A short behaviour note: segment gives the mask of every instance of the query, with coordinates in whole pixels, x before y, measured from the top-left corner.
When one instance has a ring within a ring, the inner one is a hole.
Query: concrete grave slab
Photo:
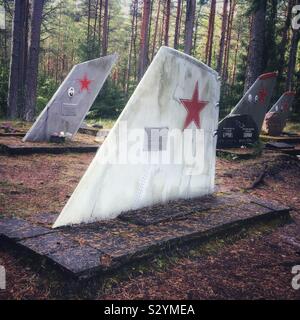
[[[33,225],[29,222],[21,219],[13,218],[1,218],[0,221],[0,236],[13,240],[17,240],[17,241],[22,239],[34,237],[52,232],[53,232],[53,230],[39,226],[35,225]]]
[[[25,252],[29,251],[37,257],[45,259],[75,277],[84,278],[107,272],[138,261],[142,259],[154,257],[158,253],[192,243],[202,241],[249,226],[261,222],[277,219],[289,220],[289,208],[273,201],[268,201],[244,194],[217,194],[213,196],[196,198],[189,200],[182,200],[172,201],[167,205],[157,205],[130,212],[126,212],[115,219],[73,226],[69,226],[53,229],[47,227],[53,218],[53,214],[48,215],[44,213],[29,221],[11,218],[0,218],[0,227],[1,241],[9,240]],[[161,215],[165,219],[156,219]]]

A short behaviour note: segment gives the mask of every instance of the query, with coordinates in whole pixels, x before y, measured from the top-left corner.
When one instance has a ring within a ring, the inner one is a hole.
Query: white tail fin
[[[66,78],[28,132],[22,141],[49,141],[51,135],[62,132],[71,139],[77,132],[81,124],[108,76],[118,56],[114,54],[85,62],[74,66]]]
[[[122,212],[174,199],[188,198],[212,193],[214,188],[216,138],[214,133],[217,128],[220,87],[217,73],[196,59],[170,48],[162,46],[106,139],[55,223],[54,227],[72,224],[93,222],[97,220],[114,218]]]

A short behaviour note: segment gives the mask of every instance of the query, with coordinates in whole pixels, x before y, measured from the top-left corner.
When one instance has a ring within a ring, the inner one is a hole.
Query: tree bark
[[[159,45],[161,46],[163,45],[164,31],[165,19],[165,15],[164,13],[166,9],[166,2],[163,0],[163,2],[162,17],[161,21],[159,37]]]
[[[99,0],[96,0],[95,9],[94,25],[93,28],[93,42],[92,46],[93,50],[92,49],[93,56],[95,53],[96,37],[97,22],[98,18],[98,12]]]
[[[241,25],[242,21],[242,18],[239,23],[238,32],[237,43],[236,43],[234,59],[233,71],[232,78],[232,86],[234,86],[236,78],[237,63],[237,59],[240,42],[241,30],[242,26]]]
[[[263,71],[262,66],[263,68],[263,59],[264,45],[265,35],[266,13],[266,0],[260,0],[257,7],[253,13],[253,18],[250,41],[248,62],[248,66],[246,74],[246,78],[244,88],[244,94],[248,90],[258,77]]]
[[[150,11],[151,1],[149,0],[144,0],[143,3],[144,4],[143,9],[143,13],[141,30],[140,51],[139,58],[138,79],[140,80],[144,74],[147,68],[148,64],[148,58],[149,44],[148,39],[149,31],[148,33],[149,25]]]
[[[232,31],[234,14],[235,12],[236,0],[230,0],[230,10],[228,18],[228,22],[226,40],[226,44],[225,55],[224,59],[223,70],[222,75],[223,81],[227,81],[228,77],[229,58],[230,54],[231,45]]]
[[[187,0],[186,3],[186,12],[185,29],[184,48],[184,52],[188,54],[191,54],[193,38],[193,32],[195,13],[196,5],[196,1],[194,0]]]
[[[87,56],[89,60],[90,58],[90,44],[91,40],[90,42],[91,28],[90,24],[91,18],[91,0],[88,0],[88,18],[87,25],[88,23],[87,34]]]
[[[286,83],[285,87],[286,91],[292,91],[293,87],[293,80],[295,72],[296,61],[297,57],[297,51],[300,35],[298,30],[293,30],[293,34],[292,35],[290,51],[289,56],[288,66]]]
[[[99,54],[100,56],[102,51],[101,47],[102,48],[101,42],[102,36],[101,38],[102,32],[102,12],[103,2],[104,1],[100,0],[99,8],[99,12],[98,27],[98,44]]]
[[[178,0],[177,3],[176,20],[175,24],[174,41],[174,48],[177,49],[179,44],[179,37],[180,25],[181,7],[181,0]]]
[[[25,110],[23,118],[27,121],[32,121],[35,115],[36,105],[37,86],[38,76],[39,53],[40,49],[40,36],[43,10],[44,0],[33,0],[32,9],[32,16],[30,26],[30,38],[28,54],[28,60],[26,73],[25,94]]]
[[[138,23],[139,5],[139,1],[137,1],[136,12],[135,22],[134,33],[133,46],[134,64],[134,80],[136,81],[138,78],[138,65],[137,48],[137,43],[138,27]]]
[[[227,25],[228,13],[228,0],[224,0],[223,7],[222,21],[221,32],[220,46],[218,59],[217,66],[217,72],[221,74],[222,70],[222,66],[224,51]]]
[[[263,63],[263,70],[269,69],[276,70],[278,66],[277,67],[277,62],[274,58],[274,52],[276,56],[276,52],[277,50],[276,39],[276,32],[277,12],[278,0],[269,0],[268,9],[268,18],[266,22],[266,28],[265,41],[267,45],[264,46]]]
[[[9,78],[9,85],[7,103],[7,116],[12,119],[17,118],[18,116],[18,109],[20,100],[23,100],[21,96],[23,93],[22,87],[24,67],[25,46],[24,39],[26,39],[24,24],[26,20],[25,17],[27,16],[26,11],[28,8],[28,1],[20,0],[15,0],[15,5],[13,21],[13,31],[11,51],[10,73]],[[21,71],[21,77],[19,76]]]
[[[278,83],[282,82],[283,77],[282,77],[285,64],[285,56],[288,40],[288,32],[291,24],[291,20],[292,8],[295,2],[295,0],[289,0],[288,3],[285,23],[282,32],[282,36],[278,52],[279,52],[278,69]]]
[[[171,2],[170,0],[166,0],[166,4],[165,19],[164,37],[164,42],[165,46],[168,46],[169,44],[169,32],[170,16],[170,8]]]
[[[206,54],[205,58],[206,62],[210,67],[211,63],[212,51],[213,42],[214,30],[214,26],[216,7],[216,0],[212,0],[211,3],[210,13],[209,20],[209,25],[207,42],[206,47]]]
[[[132,62],[133,40],[134,41],[135,21],[137,14],[137,4],[138,0],[134,0],[132,1],[131,10],[132,15],[131,26],[131,32],[130,43],[128,59],[127,67],[127,71],[125,77],[125,94],[128,95],[128,93],[130,78]]]
[[[104,9],[103,26],[102,43],[102,55],[105,56],[107,55],[108,45],[108,0],[104,0]]]
[[[156,19],[155,23],[155,27],[153,40],[152,49],[151,60],[153,60],[154,55],[156,46],[156,42],[158,29],[158,25],[160,13],[161,1],[162,0],[158,0],[158,6]]]
[[[201,13],[202,4],[200,4],[197,11],[195,18],[195,28],[194,33],[193,46],[193,50],[192,51],[194,55],[196,52],[196,48],[198,36],[198,30],[200,25],[200,21]]]

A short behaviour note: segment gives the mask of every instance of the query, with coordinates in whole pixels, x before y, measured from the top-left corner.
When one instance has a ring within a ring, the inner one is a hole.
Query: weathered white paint
[[[54,227],[66,225],[91,222],[103,219],[109,219],[117,217],[121,212],[175,199],[196,197],[212,193],[214,189],[216,138],[214,134],[218,123],[218,106],[220,90],[220,85],[217,73],[199,61],[189,56],[167,47],[161,47],[110,133],[98,151],[95,157],[55,223]],[[200,130],[196,128],[193,121],[185,132],[199,133],[200,139],[195,145],[195,137],[189,139],[185,147],[189,149],[196,148],[200,153],[191,165],[186,161],[179,163],[142,163],[148,156],[157,157],[170,153],[173,157],[181,157],[180,143],[187,112],[180,99],[191,99],[197,82],[199,91],[199,100],[208,101],[207,105],[200,113]],[[145,128],[167,128],[168,143],[165,151],[147,151],[145,144]],[[128,156],[131,161],[123,161],[123,163],[114,163],[113,157],[126,158],[126,145]],[[132,163],[136,152],[140,156],[138,164]],[[140,138],[138,147],[130,138]],[[128,135],[123,130],[127,125]],[[178,134],[173,139],[174,132]]]
[[[68,138],[72,138],[77,132],[81,124],[107,78],[117,58],[116,54],[103,57],[85,62],[74,66],[68,75],[39,116],[22,141],[49,141],[51,135],[63,132]],[[80,80],[86,79],[89,81],[87,88],[82,89]]]

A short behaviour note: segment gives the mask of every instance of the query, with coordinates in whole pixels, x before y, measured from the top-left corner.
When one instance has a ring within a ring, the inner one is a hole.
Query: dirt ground
[[[0,291],[0,299],[60,299],[64,298],[119,299],[300,299],[300,290],[294,290],[291,285],[292,277],[291,268],[300,263],[300,161],[290,156],[269,152],[250,160],[236,161],[221,158],[217,158],[216,180],[218,192],[247,192],[266,199],[276,200],[291,207],[293,222],[282,225],[272,224],[258,226],[221,239],[215,239],[207,243],[189,249],[158,257],[144,264],[134,266],[119,273],[78,283],[67,279],[60,273],[36,263],[16,250],[0,244],[0,265],[5,266],[7,273],[7,289]],[[12,157],[0,156],[0,214],[4,216],[13,216],[24,217],[43,212],[57,212],[61,210],[95,154],[67,154],[65,155],[36,155]],[[264,169],[265,177],[255,188],[249,189]]]

